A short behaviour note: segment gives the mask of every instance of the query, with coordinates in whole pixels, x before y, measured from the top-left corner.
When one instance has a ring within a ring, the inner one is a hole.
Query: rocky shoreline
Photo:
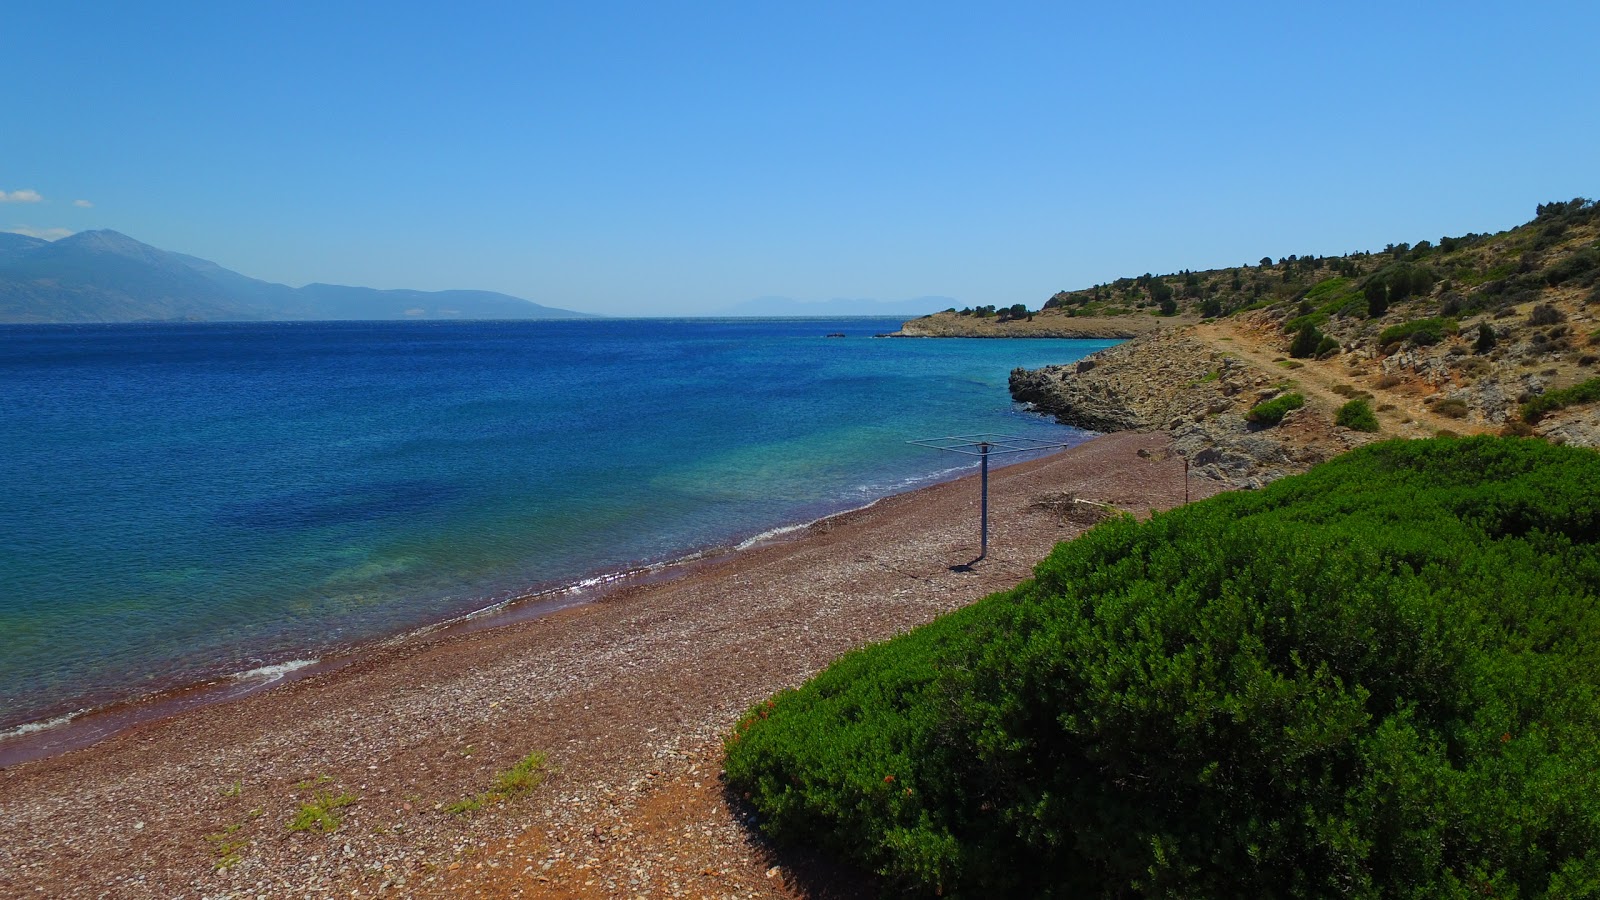
[[[1161,431],[1197,473],[1235,488],[1254,488],[1305,469],[1352,448],[1382,438],[1511,431],[1580,446],[1600,447],[1600,408],[1585,403],[1557,410],[1532,423],[1523,422],[1518,409],[1528,399],[1587,378],[1597,359],[1566,335],[1591,332],[1597,323],[1589,306],[1555,299],[1559,326],[1534,326],[1536,304],[1529,303],[1469,319],[1433,344],[1378,346],[1383,327],[1405,321],[1406,311],[1381,320],[1339,319],[1322,327],[1339,346],[1309,359],[1289,359],[1284,310],[1261,310],[1185,328],[1146,335],[1066,365],[1010,373],[1012,398],[1067,425],[1101,432]],[[1253,423],[1246,416],[1253,407],[1292,391],[1306,401],[1272,427]],[[1338,408],[1356,398],[1368,401],[1381,427],[1373,434],[1335,425]],[[1496,336],[1491,350],[1474,349],[1480,323]]]

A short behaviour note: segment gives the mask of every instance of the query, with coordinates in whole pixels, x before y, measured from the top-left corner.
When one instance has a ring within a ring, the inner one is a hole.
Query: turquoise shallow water
[[[457,615],[515,594],[723,545],[944,477],[963,459],[904,444],[909,438],[992,430],[1076,442],[1084,435],[1016,409],[1005,390],[1009,369],[1073,360],[1112,342],[871,339],[898,321],[858,320],[631,320],[495,323],[299,323],[230,325],[0,326],[0,727],[198,679],[319,654]]]

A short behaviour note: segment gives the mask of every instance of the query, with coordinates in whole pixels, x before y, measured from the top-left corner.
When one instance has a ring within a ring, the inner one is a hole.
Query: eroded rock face
[[[1149,429],[1152,425],[1133,408],[1131,399],[1110,385],[1075,378],[1076,372],[1065,366],[1053,366],[1038,370],[1014,369],[1010,376],[1010,391],[1015,400],[1029,404],[1039,411],[1054,415],[1059,422],[1085,430],[1103,432]]]
[[[1012,397],[1073,427],[1102,432],[1149,429],[1165,425],[1175,416],[1189,411],[1182,388],[1214,382],[1223,358],[1204,344],[1183,334],[1169,332],[1152,334],[1100,352],[1076,363],[1033,370],[1013,370],[1010,379]]]

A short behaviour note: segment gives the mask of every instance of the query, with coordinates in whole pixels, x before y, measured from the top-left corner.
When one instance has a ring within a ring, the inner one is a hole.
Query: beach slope
[[[974,477],[932,486],[814,524],[780,540],[700,563],[676,578],[624,589],[599,602],[493,628],[448,630],[367,652],[343,667],[232,703],[210,706],[135,728],[90,747],[0,771],[0,894],[7,896],[444,896],[483,891],[490,896],[850,896],[864,887],[861,877],[769,855],[719,784],[720,741],[745,708],[783,687],[797,685],[847,649],[887,638],[1023,579],[1052,546],[1085,528],[1070,498],[1092,499],[1138,513],[1183,502],[1183,463],[1167,454],[1164,435],[1125,433],[1102,437],[1056,455],[995,471],[991,480],[991,555],[976,566],[978,486]],[[489,791],[497,775],[534,751],[546,754],[548,775],[536,790],[469,812],[450,812],[448,806]],[[308,806],[340,819],[332,832],[289,828]],[[1216,489],[1196,480],[1197,498]]]

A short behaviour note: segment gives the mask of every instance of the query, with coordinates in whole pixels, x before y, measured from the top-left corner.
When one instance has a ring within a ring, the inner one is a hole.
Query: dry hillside
[[[1491,431],[1541,435],[1561,442],[1600,447],[1600,219],[1596,203],[1580,200],[1540,205],[1535,220],[1506,232],[1391,246],[1379,253],[1263,260],[1260,266],[1120,281],[1054,297],[1034,321],[1104,315],[1111,309],[1151,319],[1164,300],[1177,316],[1199,315],[1198,323],[1142,336],[1073,365],[1013,373],[1013,395],[1071,424],[1095,430],[1164,429],[1201,473],[1235,485],[1255,485],[1304,468],[1357,444],[1385,436],[1408,437]],[[1304,401],[1275,423],[1251,410],[1290,394]],[[946,319],[987,319],[946,313]]]

